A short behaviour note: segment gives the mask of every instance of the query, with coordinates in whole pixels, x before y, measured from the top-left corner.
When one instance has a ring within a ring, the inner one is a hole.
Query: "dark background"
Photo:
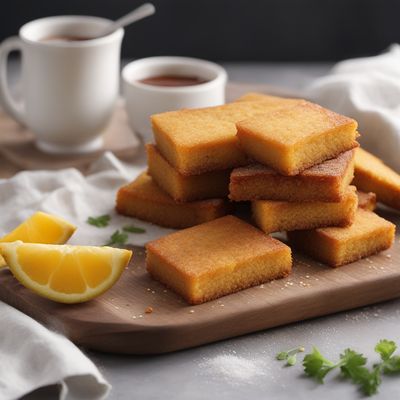
[[[157,10],[157,14],[127,29],[123,47],[123,58],[135,58],[157,55],[176,55],[193,56],[221,61],[333,61],[345,58],[373,54],[382,51],[392,43],[400,41],[400,0],[154,0]],[[0,17],[0,40],[17,33],[19,27],[30,20],[49,15],[74,14],[96,15],[115,19],[138,5],[143,4],[143,0],[2,0],[2,11]]]

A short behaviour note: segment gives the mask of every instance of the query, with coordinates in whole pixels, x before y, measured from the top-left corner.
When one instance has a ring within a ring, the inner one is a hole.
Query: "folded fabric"
[[[93,164],[86,178],[76,169],[69,169],[58,171],[24,171],[7,180],[0,180],[0,236],[12,229],[35,211],[40,210],[62,216],[79,227],[69,243],[95,245],[104,245],[114,231],[125,225],[132,224],[145,228],[146,232],[142,234],[129,234],[129,243],[142,245],[149,240],[159,237],[171,231],[133,219],[117,215],[114,210],[115,194],[118,188],[132,179],[143,170],[143,167],[130,167],[120,162],[111,153],[107,153]],[[95,366],[77,347],[64,337],[47,329],[29,317],[0,301],[0,400],[15,399],[38,388],[53,384],[59,384],[61,388],[59,398],[63,400],[101,399],[105,397],[110,387]],[[88,216],[96,216],[109,213],[111,220],[109,227],[99,228],[86,223]]]
[[[0,398],[4,400],[11,400],[16,399],[38,388],[55,384],[60,384],[60,392],[59,399],[64,400],[101,399],[105,398],[110,389],[110,385],[106,381],[93,363],[71,342],[64,337],[47,329],[29,317],[4,303],[0,302]]]
[[[333,110],[354,118],[359,122],[360,142],[362,146],[384,160],[384,161],[400,173],[400,46],[396,44],[391,46],[387,52],[378,56],[348,60],[338,63],[333,69],[331,74],[316,80],[305,89],[304,96]]]
[[[104,245],[109,239],[112,233],[126,225],[136,225],[144,228],[147,232],[140,234],[129,234],[129,243],[137,245],[143,245],[148,241],[159,237],[173,231],[131,218],[119,215],[114,211],[116,193],[119,187],[135,178],[146,167],[142,166],[131,166],[118,160],[112,153],[106,153],[92,165],[87,176],[75,169],[67,169],[56,171],[24,171],[7,180],[0,181],[0,236],[11,230],[18,224],[35,212],[39,210],[57,215],[76,225],[78,229],[68,243],[72,244],[91,245]],[[109,227],[100,228],[90,225],[86,222],[89,216],[97,216],[107,214],[111,216]]]

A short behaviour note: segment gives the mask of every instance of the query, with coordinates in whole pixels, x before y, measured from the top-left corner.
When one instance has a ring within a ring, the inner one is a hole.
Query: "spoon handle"
[[[145,3],[129,13],[120,18],[111,24],[102,35],[105,36],[115,31],[120,28],[128,25],[147,17],[153,15],[155,12],[155,6],[150,3]]]

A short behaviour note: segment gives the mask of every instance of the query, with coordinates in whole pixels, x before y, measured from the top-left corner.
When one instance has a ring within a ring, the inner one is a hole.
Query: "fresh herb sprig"
[[[100,228],[108,226],[111,220],[111,216],[107,214],[103,215],[102,215],[95,217],[89,216],[86,222],[89,224]],[[144,233],[147,231],[143,228],[132,225],[126,225],[122,227],[122,231],[129,233],[134,233],[139,234]]]
[[[111,236],[109,240],[104,246],[123,246],[127,244],[128,238],[128,233],[141,234],[147,232],[143,228],[132,225],[124,225],[121,230],[116,230]],[[102,215],[95,217],[88,217],[86,222],[91,225],[95,226],[99,228],[107,227],[110,224],[111,216],[107,214],[104,215]]]
[[[281,361],[286,360],[286,365],[289,366],[293,366],[296,364],[297,360],[297,354],[305,351],[304,347],[300,346],[289,350],[280,352],[276,356],[277,360]]]
[[[367,358],[362,354],[350,349],[345,349],[343,353],[339,355],[339,361],[334,362],[324,357],[315,346],[310,353],[305,355],[303,362],[304,371],[306,375],[314,379],[319,383],[323,383],[327,374],[338,368],[342,377],[348,379],[353,383],[357,385],[363,394],[370,396],[377,393],[378,388],[382,381],[382,375],[400,374],[400,355],[394,355],[397,348],[395,342],[384,339],[379,341],[375,348],[380,357],[380,361],[369,368],[367,366]],[[276,357],[279,360],[286,360],[288,365],[294,365],[297,359],[290,358],[299,353],[300,347],[286,351],[278,353]]]
[[[128,234],[124,232],[121,232],[118,230],[111,235],[109,242],[106,243],[105,246],[123,246],[127,244],[128,238]]]
[[[373,366],[375,367],[379,367],[380,371],[386,374],[393,374],[400,373],[400,355],[392,355],[397,350],[397,346],[394,341],[385,340],[381,340],[375,347],[375,351],[380,355],[381,359],[380,363]]]
[[[100,228],[108,226],[111,219],[110,215],[99,215],[101,216],[93,217],[89,216],[86,222],[89,224]]]
[[[125,225],[127,226],[123,226],[122,230],[125,232],[131,233],[135,233],[139,234],[147,232],[146,231],[146,230],[140,227],[139,227],[132,225]]]

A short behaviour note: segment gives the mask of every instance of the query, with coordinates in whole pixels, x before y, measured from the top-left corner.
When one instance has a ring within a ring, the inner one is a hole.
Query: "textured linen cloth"
[[[361,135],[359,139],[361,146],[378,156],[399,173],[400,170],[400,46],[396,44],[390,47],[388,51],[378,56],[348,60],[338,63],[333,69],[331,74],[316,80],[306,89],[303,95],[308,98],[335,111],[352,117],[358,121]]]
[[[120,186],[134,178],[143,167],[129,167],[120,162],[111,153],[107,153],[93,164],[89,176],[85,177],[76,169],[69,169],[58,171],[28,171],[22,172],[7,180],[0,180],[0,235],[4,234],[36,211],[40,210],[58,215],[77,225],[78,229],[69,242],[74,244],[102,245],[106,243],[113,232],[129,222],[146,229],[146,234],[129,234],[129,243],[141,245],[150,240],[172,231],[138,221],[116,215],[114,208],[116,191]],[[53,384],[60,384],[60,399],[65,400],[100,399],[106,397],[110,387],[96,367],[77,347],[64,337],[49,330],[29,317],[0,301],[0,400],[16,399],[38,388]],[[102,229],[86,224],[87,216],[96,216],[109,213],[112,217],[110,226]]]

